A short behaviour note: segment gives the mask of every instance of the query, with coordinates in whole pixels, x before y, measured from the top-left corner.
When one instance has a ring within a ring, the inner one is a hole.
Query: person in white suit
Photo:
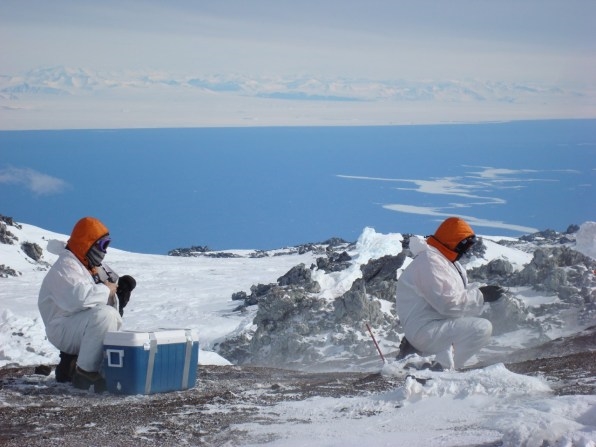
[[[479,317],[485,302],[495,301],[501,297],[504,291],[501,287],[492,285],[479,287],[479,284],[469,284],[464,267],[458,261],[476,242],[476,237],[471,227],[463,219],[451,217],[443,221],[434,234],[426,239],[427,244],[420,244],[419,252],[398,278],[396,293],[396,304],[397,312],[404,330],[404,335],[400,347],[399,359],[415,352],[424,355],[435,355],[435,362],[429,366],[434,370],[459,369],[476,353],[489,342],[492,332],[492,324],[487,320]]]
[[[60,382],[72,381],[74,386],[81,389],[89,389],[93,384],[95,392],[105,391],[105,382],[100,371],[103,355],[103,340],[106,332],[119,330],[122,323],[121,314],[137,282],[130,276],[119,278],[103,261],[111,240],[107,227],[97,219],[92,217],[86,217],[79,220],[74,227],[66,246],[43,280],[38,297],[38,307],[45,325],[47,338],[60,352],[61,361],[56,369],[56,380]]]

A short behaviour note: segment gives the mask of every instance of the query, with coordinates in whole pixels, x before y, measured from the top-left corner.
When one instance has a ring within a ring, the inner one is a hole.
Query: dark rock
[[[34,372],[35,374],[39,375],[48,376],[50,375],[52,371],[52,367],[49,365],[39,365],[35,367]]]
[[[332,252],[327,255],[327,257],[323,257],[317,258],[316,263],[316,267],[328,273],[331,272],[336,272],[344,270],[350,266],[352,258],[346,251],[340,253]]]
[[[43,255],[43,249],[37,244],[35,243],[25,242],[21,244],[22,251],[23,250],[24,251],[26,255],[35,261],[40,261]]]
[[[21,273],[3,264],[0,264],[0,278],[6,278],[10,276],[14,276],[14,277],[22,275],[21,274]]]
[[[0,222],[2,222],[9,226],[12,226],[18,229],[22,229],[22,225],[21,225],[14,221],[14,220],[12,217],[4,216],[0,214]]]
[[[275,286],[275,284],[257,284],[259,285],[255,285],[251,286],[250,291],[251,289],[251,295],[253,295],[257,297],[259,297],[263,296],[267,294],[271,288]]]
[[[377,326],[385,322],[385,315],[382,311],[381,306],[379,301],[368,296],[363,279],[357,279],[354,283],[350,290],[333,302],[335,320],[339,322],[349,322],[355,324],[359,324],[365,321]]]
[[[377,259],[372,259],[366,264],[361,266],[362,277],[367,284],[373,281],[379,281],[396,280],[396,273],[399,268],[401,268],[407,256],[401,251],[399,254],[394,256],[390,255],[387,255]]]
[[[280,286],[296,286],[304,288],[308,292],[315,293],[320,292],[321,289],[319,284],[311,279],[311,271],[304,266],[306,265],[302,263],[290,269],[285,275],[279,277],[277,281]]]
[[[570,224],[572,225],[569,225],[565,233],[567,234],[571,234],[579,232],[580,226],[575,224]]]
[[[560,234],[551,229],[549,229],[538,232],[527,235],[524,235],[519,238],[520,241],[534,242],[538,240],[555,240]]]
[[[258,284],[252,286],[250,295],[243,291],[237,292],[232,294],[232,300],[244,300],[243,304],[235,308],[234,311],[243,311],[246,307],[251,306],[258,304],[260,298],[268,293],[271,288],[276,286],[276,284]]]
[[[12,233],[7,229],[7,225],[3,222],[0,222],[0,243],[4,244],[13,245],[18,241],[18,238]]]
[[[483,282],[487,282],[489,281],[501,284],[506,284],[508,278],[512,276],[514,271],[513,265],[508,261],[504,259],[494,259],[487,264],[476,268],[470,269],[467,271],[467,275],[470,281]]]
[[[233,293],[231,298],[233,301],[242,300],[246,300],[248,296],[246,292],[242,291],[234,293]]]
[[[226,252],[213,252],[209,253],[205,253],[204,255],[205,257],[214,258],[220,258],[224,259],[231,258],[240,258],[241,256],[234,253]]]
[[[403,251],[406,251],[410,249],[410,239],[415,235],[408,233],[404,234],[402,234],[403,238],[402,242],[401,242]]]
[[[189,248],[179,248],[168,251],[168,256],[192,257],[194,257],[207,252],[212,251],[206,246],[192,246]]]
[[[264,250],[257,250],[255,251],[248,256],[251,258],[262,258],[267,257],[270,255]]]
[[[341,238],[337,237],[333,237],[321,243],[321,245],[327,245],[329,248],[333,248],[338,247],[344,245],[349,245],[350,243]]]
[[[250,341],[250,362],[265,365],[288,364],[299,360],[306,363],[311,363],[321,359],[319,347],[326,343],[324,338],[318,340],[318,345],[308,338],[320,333],[326,325],[323,308],[326,304],[326,300],[310,295],[302,289],[288,287],[274,286],[268,294],[260,299],[257,313],[253,322],[258,327]],[[310,316],[305,320],[304,315]]]

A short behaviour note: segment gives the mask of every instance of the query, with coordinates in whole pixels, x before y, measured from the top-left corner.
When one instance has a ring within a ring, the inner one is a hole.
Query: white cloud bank
[[[399,125],[596,117],[596,87],[590,90],[563,89],[554,85],[540,86],[530,83],[521,84],[488,81],[431,79],[420,81],[397,79],[350,78],[345,76],[299,75],[250,75],[226,74],[207,75],[192,72],[184,74],[162,71],[129,71],[100,72],[89,69],[54,66],[0,76],[0,130],[188,127],[307,126]]]
[[[52,195],[61,193],[69,186],[68,183],[62,180],[29,168],[21,168],[9,167],[0,170],[0,184],[11,184],[24,187],[30,191],[37,195]]]
[[[501,221],[489,220],[471,216],[463,215],[458,213],[458,217],[459,217],[465,220],[473,227],[484,227],[493,228],[516,231],[523,233],[533,233],[539,231],[538,229],[531,227],[521,225],[506,223]],[[423,207],[411,205],[390,204],[388,205],[383,205],[383,208],[393,211],[405,213],[434,216],[442,219],[453,215],[455,213],[449,212],[445,212],[438,208],[428,207]]]
[[[0,41],[11,43],[0,47],[0,129],[37,129],[313,125],[380,125],[499,121],[596,117],[596,51],[595,2],[572,0],[564,2],[525,1],[473,2],[460,0],[430,3],[344,0],[285,2],[270,0],[211,2],[173,2],[114,0],[87,2],[29,0],[0,2]],[[76,67],[72,70],[38,70],[42,67]]]
[[[462,208],[472,208],[485,205],[506,205],[507,201],[503,198],[496,196],[477,195],[476,190],[490,193],[505,189],[516,189],[525,188],[524,183],[541,181],[552,182],[557,180],[546,178],[524,178],[523,175],[540,173],[541,171],[525,169],[511,169],[503,168],[483,167],[478,171],[474,171],[465,176],[457,177],[445,177],[428,180],[422,179],[399,179],[346,175],[338,175],[338,177],[350,180],[363,180],[414,184],[417,188],[394,188],[398,190],[414,191],[422,194],[454,196],[466,200],[465,202],[454,202],[441,206],[421,206],[399,203],[382,204],[383,208],[400,213],[434,216],[441,219],[456,214],[466,220],[474,227],[486,227],[528,233],[538,232],[538,229],[518,224],[486,219],[459,213]]]

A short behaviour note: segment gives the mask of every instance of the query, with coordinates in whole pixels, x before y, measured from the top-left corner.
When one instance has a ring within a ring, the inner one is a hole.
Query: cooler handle
[[[148,362],[146,378],[145,387],[145,394],[150,394],[152,382],[154,365],[155,363],[155,357],[157,350],[157,341],[155,333],[151,332],[150,334],[149,332],[150,342],[149,357]]]
[[[107,349],[106,352],[108,360],[108,367],[116,367],[121,368],[124,366],[123,361],[124,354],[124,350]],[[117,358],[117,362],[112,360],[114,359],[112,358]]]
[[[185,330],[186,342],[185,356],[183,373],[182,382],[182,389],[188,389],[190,386],[189,381],[190,375],[191,359],[193,342],[192,333],[190,330]]]

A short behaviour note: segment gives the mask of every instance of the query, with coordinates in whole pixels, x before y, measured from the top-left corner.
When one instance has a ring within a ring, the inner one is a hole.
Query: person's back
[[[74,254],[65,248],[48,272],[43,281],[40,290],[38,301],[38,306],[46,328],[60,322],[60,319],[98,304],[106,304],[107,298],[104,288],[97,287],[92,277],[87,270],[78,260]]]

